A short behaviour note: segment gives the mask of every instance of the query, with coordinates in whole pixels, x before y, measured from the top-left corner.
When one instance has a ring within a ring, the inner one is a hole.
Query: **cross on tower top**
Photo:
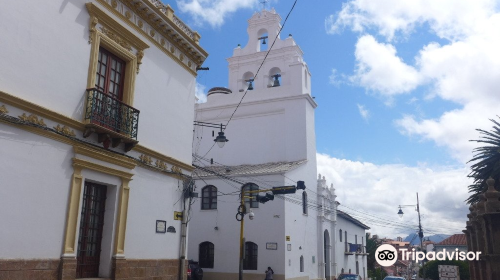
[[[260,3],[262,4],[263,8],[264,11],[266,9],[266,5],[268,1],[269,0],[261,0]]]

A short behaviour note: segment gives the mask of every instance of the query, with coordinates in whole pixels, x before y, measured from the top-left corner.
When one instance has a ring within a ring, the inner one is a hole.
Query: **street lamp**
[[[415,205],[399,205],[399,210],[397,214],[398,214],[400,218],[402,218],[404,214],[402,210],[402,207],[416,207],[416,210],[418,214],[419,224],[419,230],[418,234],[420,241],[420,245],[421,251],[424,251],[423,244],[423,238],[424,236],[421,223],[421,218],[420,214],[419,203],[418,192],[416,193],[417,197],[417,204]]]
[[[221,122],[220,127],[220,132],[218,132],[218,136],[214,139],[214,142],[221,148],[223,148],[225,144],[225,143],[229,141],[225,136],[223,131],[226,129],[226,125],[223,125]],[[194,121],[193,125],[194,124],[196,126],[202,126],[206,127],[219,128],[219,124],[217,124],[205,122]]]

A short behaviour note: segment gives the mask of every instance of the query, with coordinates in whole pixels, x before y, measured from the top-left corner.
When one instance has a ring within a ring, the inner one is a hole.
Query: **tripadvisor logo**
[[[468,252],[458,251],[458,249],[448,251],[444,249],[438,252],[431,251],[426,253],[421,251],[415,251],[415,249],[409,250],[405,248],[400,248],[399,250],[401,254],[401,260],[405,261],[409,260],[413,260],[417,263],[424,260],[458,260],[462,261],[466,260],[471,261],[475,261],[479,260],[479,256],[482,252]],[[398,259],[398,253],[395,247],[391,245],[387,244],[383,244],[378,247],[375,253],[375,258],[378,264],[385,267],[394,265],[394,264]]]
[[[375,258],[378,264],[385,267],[394,265],[398,258],[398,254],[396,248],[395,248],[391,245],[387,244],[383,244],[378,247],[375,253]]]

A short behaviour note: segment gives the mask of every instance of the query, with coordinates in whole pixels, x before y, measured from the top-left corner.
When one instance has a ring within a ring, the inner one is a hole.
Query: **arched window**
[[[251,72],[246,72],[242,77],[242,82],[241,91],[243,91],[248,88],[248,90],[253,90],[254,84],[254,74]]]
[[[213,243],[209,242],[201,242],[199,246],[199,266],[202,268],[213,268],[214,266],[214,247]]]
[[[257,193],[250,194],[246,193],[245,196],[245,205],[250,206],[250,208],[257,208],[259,207],[259,203],[256,198],[257,197]],[[250,183],[246,183],[248,184],[243,185],[242,190],[248,191],[259,190],[259,188],[256,184]]]
[[[245,242],[245,256],[243,264],[243,269],[246,270],[257,270],[258,252],[258,245],[252,242]]]
[[[304,272],[304,260],[303,256],[300,256],[300,272]]]
[[[339,239],[341,243],[342,241],[342,237],[343,233],[341,229],[339,229]]]
[[[281,78],[281,70],[277,67],[272,67],[269,72],[269,76],[268,87],[278,87],[280,86],[282,81]]]
[[[308,214],[308,207],[307,194],[304,190],[302,193],[302,201],[303,214]]]
[[[257,34],[258,36],[257,49],[258,53],[260,51],[267,51],[269,42],[268,33],[266,29],[260,29]]]
[[[209,186],[205,186],[202,190],[202,210],[215,209],[217,209],[217,189],[216,187],[212,185],[207,185]]]

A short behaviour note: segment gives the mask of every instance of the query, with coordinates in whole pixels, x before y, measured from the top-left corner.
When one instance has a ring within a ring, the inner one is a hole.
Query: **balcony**
[[[137,139],[139,115],[140,111],[96,89],[87,89],[87,101],[85,115],[85,127],[84,136],[85,138],[96,132],[98,136],[98,142],[103,144],[104,148],[109,148],[109,146],[116,147],[121,143],[125,143],[125,152],[129,151],[138,143]]]

